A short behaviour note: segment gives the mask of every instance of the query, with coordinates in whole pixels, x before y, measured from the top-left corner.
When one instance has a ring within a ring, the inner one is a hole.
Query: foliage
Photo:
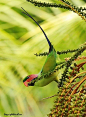
[[[70,10],[76,13],[80,16],[82,17],[82,20],[83,18],[86,22],[86,13],[84,12],[86,9],[85,7],[77,7],[69,2],[70,1],[64,0],[58,0],[62,3],[63,3],[63,5],[61,4],[51,3],[41,2],[40,0],[40,2],[33,0],[28,0],[26,1],[30,2],[36,6],[41,7],[48,7],[61,8],[65,9]]]
[[[70,49],[75,49],[79,48],[79,45],[83,44],[86,40],[86,23],[74,13],[71,12],[66,9],[55,9],[51,7],[46,8],[46,7],[42,8],[36,7],[29,3],[24,1],[25,0],[14,0],[16,1],[8,0],[2,0],[4,1],[0,1],[0,102],[0,116],[2,116],[3,117],[4,113],[10,114],[11,113],[19,113],[23,115],[21,116],[34,117],[46,117],[46,114],[50,112],[49,109],[51,108],[56,97],[46,100],[42,101],[38,101],[45,97],[56,94],[57,91],[61,90],[62,90],[62,88],[58,89],[55,83],[54,82],[45,87],[41,88],[33,87],[26,88],[23,84],[22,81],[25,76],[29,74],[38,73],[44,62],[45,56],[40,58],[33,55],[36,53],[41,53],[48,50],[47,44],[39,28],[28,18],[22,14],[22,12],[21,7],[25,8],[42,26],[44,30],[47,34],[49,38],[52,42],[56,50],[59,51]],[[85,8],[85,2],[80,0],[76,1],[72,0],[72,4],[73,3],[75,7],[76,5],[81,7],[78,8]],[[82,95],[81,97],[83,101],[82,100],[81,107],[84,103],[85,96],[81,94],[84,94],[84,85],[80,88],[80,92],[78,88],[77,96],[78,95]],[[70,54],[64,55],[58,55],[58,60],[56,61],[63,61],[65,57],[69,57],[74,55],[69,53]],[[62,99],[62,98],[58,100],[58,96],[55,103],[55,110],[63,106],[59,103]],[[79,82],[81,82],[84,77],[84,73],[80,71],[80,78],[76,87],[77,88],[79,84]],[[77,65],[81,63],[85,62],[85,58],[84,57]],[[74,97],[72,98],[76,100],[76,103],[78,103],[78,97]],[[84,51],[81,57],[86,55],[86,52]],[[77,73],[77,74],[75,79],[78,79],[79,73]],[[70,83],[66,86],[71,86],[74,84]],[[84,71],[86,71],[86,66],[84,66]],[[57,95],[62,95],[62,91]],[[72,99],[68,102],[72,104]],[[55,111],[51,111],[51,114],[56,112]],[[72,93],[72,88],[71,90],[68,94]],[[61,106],[57,107],[58,103]],[[73,79],[72,75],[70,79]],[[82,17],[84,17],[85,18],[86,17],[82,15]],[[63,115],[64,113],[64,108],[63,110]],[[79,114],[80,112],[82,110],[79,110]],[[76,105],[73,106],[76,108]],[[74,112],[78,109],[75,109]],[[65,94],[65,90],[63,90],[64,92]],[[58,3],[58,1],[55,2]],[[68,8],[68,6],[65,7]],[[67,93],[66,96],[67,98]]]
[[[71,73],[70,71],[68,78],[69,76],[69,80],[67,77],[66,80],[64,83],[63,87],[60,87],[57,94],[57,98],[55,102],[54,108],[52,109],[50,114],[47,116],[52,117],[67,117],[65,116],[70,117],[76,116],[78,117],[80,116],[85,117],[86,115],[86,70],[85,72],[83,68],[83,64],[84,65],[86,64],[86,60],[83,62],[82,62],[79,64],[77,65],[75,62],[74,64],[71,68]],[[82,69],[83,71],[79,70]],[[79,57],[78,60],[80,59]],[[84,58],[86,59],[86,57]]]

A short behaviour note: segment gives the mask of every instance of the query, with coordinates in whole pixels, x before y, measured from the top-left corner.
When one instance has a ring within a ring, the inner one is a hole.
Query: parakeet
[[[56,67],[56,62],[57,54],[53,46],[47,36],[42,28],[38,23],[38,22],[33,19],[26,11],[22,8],[24,12],[23,13],[30,17],[40,28],[44,35],[48,43],[49,47],[49,54],[48,54],[45,62],[41,70],[38,74],[34,74],[26,76],[23,80],[23,82],[26,87],[31,86],[39,86],[40,87],[45,86],[51,82],[53,81],[57,81],[57,72],[53,72],[52,71],[54,71]],[[49,75],[47,75],[44,77],[40,79],[40,77],[42,77],[44,75],[49,73],[50,72],[51,72],[53,73]]]

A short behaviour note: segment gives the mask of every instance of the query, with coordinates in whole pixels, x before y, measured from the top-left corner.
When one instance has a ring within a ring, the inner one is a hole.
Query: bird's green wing
[[[47,57],[46,61],[45,62],[41,71],[41,73],[42,75],[54,70],[56,66],[56,55],[57,57],[56,52],[54,48],[52,50]]]
[[[47,58],[44,65],[43,66],[42,70],[41,71],[38,75],[39,78],[45,74],[49,73],[49,72],[54,70],[56,66],[56,53],[54,49],[54,47],[52,50],[47,57]],[[57,72],[54,72],[54,73],[46,77],[42,78],[42,79],[37,81],[35,84],[35,86],[40,86],[40,87],[48,85],[49,83],[56,80],[57,76]]]

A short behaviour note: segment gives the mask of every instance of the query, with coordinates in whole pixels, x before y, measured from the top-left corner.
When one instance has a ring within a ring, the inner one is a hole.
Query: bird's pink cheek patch
[[[31,74],[27,80],[27,82],[30,82],[37,77],[38,77],[38,74],[32,74],[32,76]]]

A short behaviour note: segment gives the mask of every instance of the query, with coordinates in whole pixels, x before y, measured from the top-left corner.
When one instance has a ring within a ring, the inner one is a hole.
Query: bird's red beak
[[[27,88],[28,86],[28,82],[26,81],[25,80],[24,84]]]

